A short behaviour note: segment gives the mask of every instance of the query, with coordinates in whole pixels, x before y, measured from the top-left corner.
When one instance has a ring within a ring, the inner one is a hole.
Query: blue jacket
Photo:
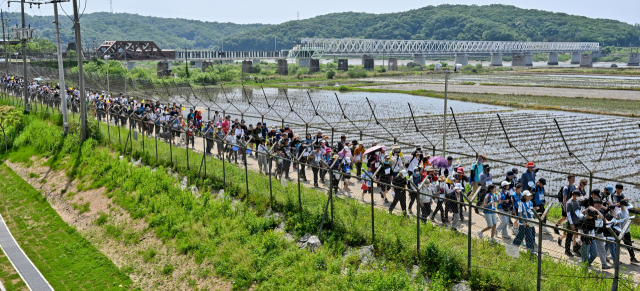
[[[527,170],[524,172],[523,172],[520,178],[520,181],[523,186],[523,191],[528,190],[531,192],[533,188],[534,187],[535,187],[535,172]],[[534,186],[533,187],[531,187],[529,186],[529,182],[532,182]]]
[[[530,190],[534,196],[533,202],[534,206],[536,206],[544,204],[545,200],[544,193],[545,195],[545,191],[544,187],[541,187],[536,185],[532,190]]]

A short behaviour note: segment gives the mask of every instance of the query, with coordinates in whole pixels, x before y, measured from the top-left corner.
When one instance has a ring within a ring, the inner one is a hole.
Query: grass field
[[[13,235],[27,255],[52,286],[55,290],[123,290],[119,286],[128,287],[133,282],[109,260],[61,219],[39,192],[19,177],[3,163],[0,167],[0,174],[3,178],[0,182],[0,196],[3,202],[0,211]]]

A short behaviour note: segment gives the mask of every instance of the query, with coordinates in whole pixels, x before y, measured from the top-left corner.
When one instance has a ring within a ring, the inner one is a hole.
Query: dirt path
[[[626,90],[585,89],[561,88],[532,87],[510,86],[463,85],[448,85],[448,92],[469,93],[484,93],[506,95],[523,95],[567,97],[574,98],[578,97],[593,98],[622,99],[620,100],[640,100],[640,91]],[[434,84],[412,83],[410,84],[399,84],[368,86],[362,86],[361,88],[398,90],[410,91],[417,90],[431,90],[439,92],[444,92],[444,84]]]
[[[564,253],[564,241],[563,247],[559,247],[557,243],[558,235],[552,233],[551,235],[543,235],[543,252],[558,261],[566,261],[577,265],[581,262],[579,257],[568,258]],[[355,199],[361,203],[369,205],[372,197],[368,194],[364,196],[364,203],[362,200],[362,191],[360,188],[363,182],[358,182],[352,178],[350,187],[351,197],[348,197],[345,192],[341,189],[336,195],[336,199]],[[620,261],[623,268],[627,269],[621,272],[631,273],[636,281],[640,281],[640,266],[635,264],[631,264],[629,255],[626,249],[622,246],[621,251],[622,255]],[[477,237],[477,232],[486,227],[486,222],[481,212],[478,214],[473,213],[472,220],[472,236]],[[374,206],[380,209],[388,210],[390,205],[385,203],[380,194],[381,192],[380,188],[375,187],[374,192]],[[256,157],[249,157],[247,160],[247,169],[257,172],[259,169]],[[468,219],[469,215],[468,210],[464,212],[464,221],[457,230],[463,233],[467,233],[468,229]],[[313,188],[313,175],[311,170],[307,168],[306,175],[308,181],[301,181],[305,187]],[[509,227],[509,233],[512,239],[504,239],[499,235],[496,236],[496,241],[504,244],[511,243],[515,237],[511,231],[511,227]],[[297,169],[291,167],[289,174],[291,180],[287,183],[297,183]],[[329,182],[327,173],[325,183],[320,183],[318,190],[328,192]],[[195,149],[203,149],[203,140],[199,138],[195,140]],[[245,168],[240,156],[239,156],[237,165],[233,162],[226,165]],[[600,261],[597,257],[592,266],[596,270],[601,270]],[[401,211],[400,203],[398,203],[394,209],[394,214],[400,215]],[[434,223],[441,225],[440,217],[440,213],[437,213]],[[410,209],[413,214],[417,213],[417,201]],[[607,270],[602,270],[602,272],[613,276],[614,268]],[[209,160],[214,159],[218,149],[214,146],[212,150],[214,157],[208,157]],[[483,234],[484,239],[490,238],[490,232],[488,231]],[[194,158],[198,154],[202,155],[202,150],[195,150]],[[386,194],[389,201],[393,200],[391,194]],[[343,182],[340,182],[339,188],[343,189]],[[431,208],[435,210],[436,205],[435,201]],[[409,198],[407,194],[407,204],[407,208],[409,204]],[[412,215],[412,219],[416,219],[415,215]],[[273,178],[274,183],[279,183]],[[450,213],[449,219],[453,219]],[[535,237],[536,243],[539,238]]]
[[[232,290],[232,283],[205,274],[213,274],[213,266],[206,262],[197,265],[192,257],[178,254],[174,247],[168,246],[156,237],[145,221],[132,219],[126,211],[111,201],[104,188],[82,191],[82,181],[70,181],[63,171],[56,172],[43,165],[44,160],[34,160],[33,165],[29,167],[8,161],[4,162],[24,180],[39,190],[64,221],[76,229],[119,268],[127,273],[134,282],[133,288],[138,287],[144,290],[187,290],[191,289]],[[175,268],[171,275],[162,275],[162,268],[169,263]],[[106,222],[100,225],[95,222],[102,215],[107,214]]]

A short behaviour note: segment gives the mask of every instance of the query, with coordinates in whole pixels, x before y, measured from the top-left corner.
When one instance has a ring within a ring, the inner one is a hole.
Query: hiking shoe
[[[481,230],[477,231],[477,234],[480,239],[484,238],[483,237],[483,234]]]
[[[384,198],[385,203],[388,204],[390,203],[387,198]]]
[[[565,255],[567,255],[569,257],[574,257],[574,255],[569,251],[565,251]]]
[[[558,229],[556,228],[554,228],[554,233],[558,235],[560,234]],[[557,224],[556,227],[559,227]]]
[[[611,269],[613,267],[606,265],[608,266],[603,266],[602,269],[603,270]]]
[[[413,213],[411,209],[407,211],[409,212],[408,213],[411,215],[413,215]]]
[[[632,263],[639,263],[639,261],[635,258],[631,258],[630,261]]]
[[[512,239],[512,237],[508,235],[503,235],[502,238],[505,239]]]
[[[544,228],[543,229],[543,234],[547,235],[551,235],[551,233],[546,227]]]
[[[562,239],[560,238],[558,238],[557,242],[560,247],[562,247]]]
[[[578,251],[575,251],[574,249],[574,252],[575,256],[580,257],[583,255]]]

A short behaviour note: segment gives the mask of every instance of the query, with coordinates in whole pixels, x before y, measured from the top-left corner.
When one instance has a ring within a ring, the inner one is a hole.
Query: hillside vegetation
[[[615,20],[599,19],[495,4],[486,6],[468,5],[448,5],[430,6],[403,12],[383,14],[358,13],[352,12],[334,13],[303,20],[286,22],[278,25],[220,23],[181,19],[152,17],[123,13],[114,14],[103,12],[84,15],[81,20],[85,45],[99,44],[106,40],[151,40],[168,49],[180,49],[186,45],[191,49],[220,49],[224,37],[224,50],[274,50],[274,36],[277,40],[277,49],[289,49],[303,38],[313,37],[334,38],[417,39],[510,41],[580,41],[599,42],[604,45],[640,46],[640,24],[632,25]],[[38,30],[38,36],[54,41],[55,35],[52,16],[29,16],[26,21]],[[61,18],[63,39],[65,43],[72,39],[71,20],[62,14]],[[17,13],[8,13],[4,17],[13,19],[8,24],[13,27],[20,18]]]
[[[211,22],[173,18],[164,18],[145,16],[135,14],[98,12],[83,15],[81,21],[83,45],[91,47],[95,43],[98,47],[103,41],[114,40],[130,40],[153,41],[162,48],[169,49],[179,49],[185,46],[190,48],[207,49],[213,46],[218,46],[220,41],[226,36],[268,26],[263,24],[242,24]],[[55,35],[54,16],[35,16],[27,15],[26,23],[37,30],[37,37],[43,37],[55,43]],[[72,21],[62,13],[59,18],[61,25],[61,39],[65,48],[67,42],[73,41]],[[20,18],[20,13],[4,13],[5,19],[10,18],[8,26],[15,26]]]
[[[309,37],[337,38],[406,39],[470,40],[505,41],[576,41],[603,42],[608,45],[623,44],[640,45],[640,27],[614,20],[594,19],[586,17],[529,9],[522,9],[514,6],[500,5],[477,6],[473,5],[442,5],[430,6],[404,12],[384,14],[372,14],[351,12],[330,14],[299,21],[292,21],[234,35],[225,40],[225,49],[263,49],[272,45],[274,36],[281,42],[292,44]]]

